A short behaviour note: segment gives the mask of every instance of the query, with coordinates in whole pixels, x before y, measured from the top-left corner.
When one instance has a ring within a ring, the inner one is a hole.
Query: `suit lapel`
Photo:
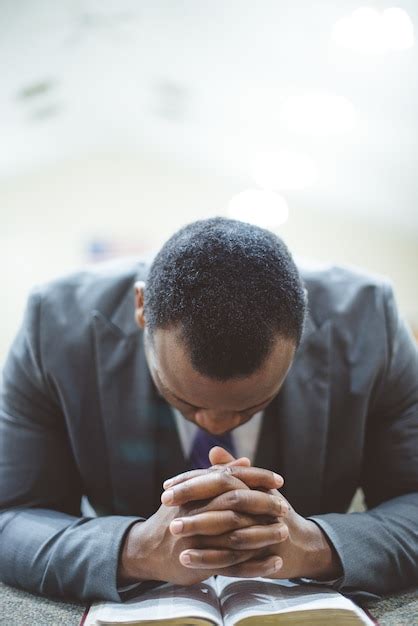
[[[285,485],[282,491],[299,514],[307,515],[319,512],[323,478],[329,411],[330,343],[330,322],[326,321],[320,328],[316,328],[311,318],[309,318],[303,339],[292,367],[279,394],[266,411],[260,436],[256,464],[273,469],[285,477]]]
[[[115,513],[148,516],[156,511],[160,503],[161,484],[164,479],[183,471],[185,464],[173,415],[167,403],[158,396],[149,373],[144,350],[142,333],[134,322],[134,300],[133,293],[127,296],[113,318],[109,320],[99,311],[93,311],[93,321],[101,410],[106,438],[112,489],[113,508]]]
[[[159,412],[159,423],[157,435],[158,444],[157,449],[156,476],[156,487],[160,494],[162,491],[162,484],[166,479],[177,475],[184,472],[188,469],[187,461],[183,453],[180,439],[172,410],[160,396],[158,400],[161,404],[163,409]]]

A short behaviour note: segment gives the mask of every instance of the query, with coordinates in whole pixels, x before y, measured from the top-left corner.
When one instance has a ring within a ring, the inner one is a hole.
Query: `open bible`
[[[366,624],[372,626],[373,623],[363,611],[346,597],[324,586],[298,584],[285,580],[278,580],[229,578],[218,576],[193,586],[187,587],[167,583],[148,591],[137,597],[124,603],[97,603],[92,605],[84,622],[84,626],[136,625],[147,626],[167,625],[186,626],[248,626],[294,624],[319,625],[347,625]]]

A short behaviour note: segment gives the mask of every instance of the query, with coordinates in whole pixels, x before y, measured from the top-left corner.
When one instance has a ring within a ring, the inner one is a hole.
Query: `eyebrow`
[[[177,400],[191,407],[206,410],[205,407],[198,407],[194,405],[179,397],[175,394],[163,384],[160,378],[158,377],[161,385],[165,391],[166,391]],[[275,397],[276,394],[273,394],[273,395],[266,399],[265,400],[245,409],[241,409],[236,412],[245,412],[255,408],[262,405],[271,400]]]

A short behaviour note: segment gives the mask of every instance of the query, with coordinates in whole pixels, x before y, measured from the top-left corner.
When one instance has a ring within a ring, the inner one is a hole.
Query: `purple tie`
[[[228,432],[222,435],[212,435],[199,428],[194,439],[189,461],[190,469],[201,469],[210,467],[209,454],[210,449],[215,446],[220,446],[226,449],[236,458],[236,454],[232,437],[231,432]]]

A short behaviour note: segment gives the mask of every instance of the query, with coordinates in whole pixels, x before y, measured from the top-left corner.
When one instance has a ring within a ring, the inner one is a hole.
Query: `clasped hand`
[[[193,470],[164,483],[166,490],[162,496],[163,505],[179,509],[169,527],[170,533],[177,538],[189,538],[193,545],[179,552],[179,561],[183,566],[201,571],[205,578],[214,572],[228,576],[273,576],[282,566],[282,559],[270,549],[288,538],[288,529],[285,519],[289,512],[289,507],[285,499],[273,488],[283,486],[283,480],[279,475],[259,468],[227,465],[221,466],[216,465],[207,470]]]
[[[215,574],[244,577],[290,578],[299,576],[322,577],[333,577],[339,570],[337,558],[325,536],[315,523],[297,514],[278,490],[284,485],[282,477],[268,470],[252,467],[247,459],[236,460],[223,449],[213,448],[210,455],[212,468],[190,471],[165,481],[161,507],[150,519],[135,525],[128,535],[122,554],[121,573],[124,579],[138,580],[150,578],[188,585],[201,581]]]

